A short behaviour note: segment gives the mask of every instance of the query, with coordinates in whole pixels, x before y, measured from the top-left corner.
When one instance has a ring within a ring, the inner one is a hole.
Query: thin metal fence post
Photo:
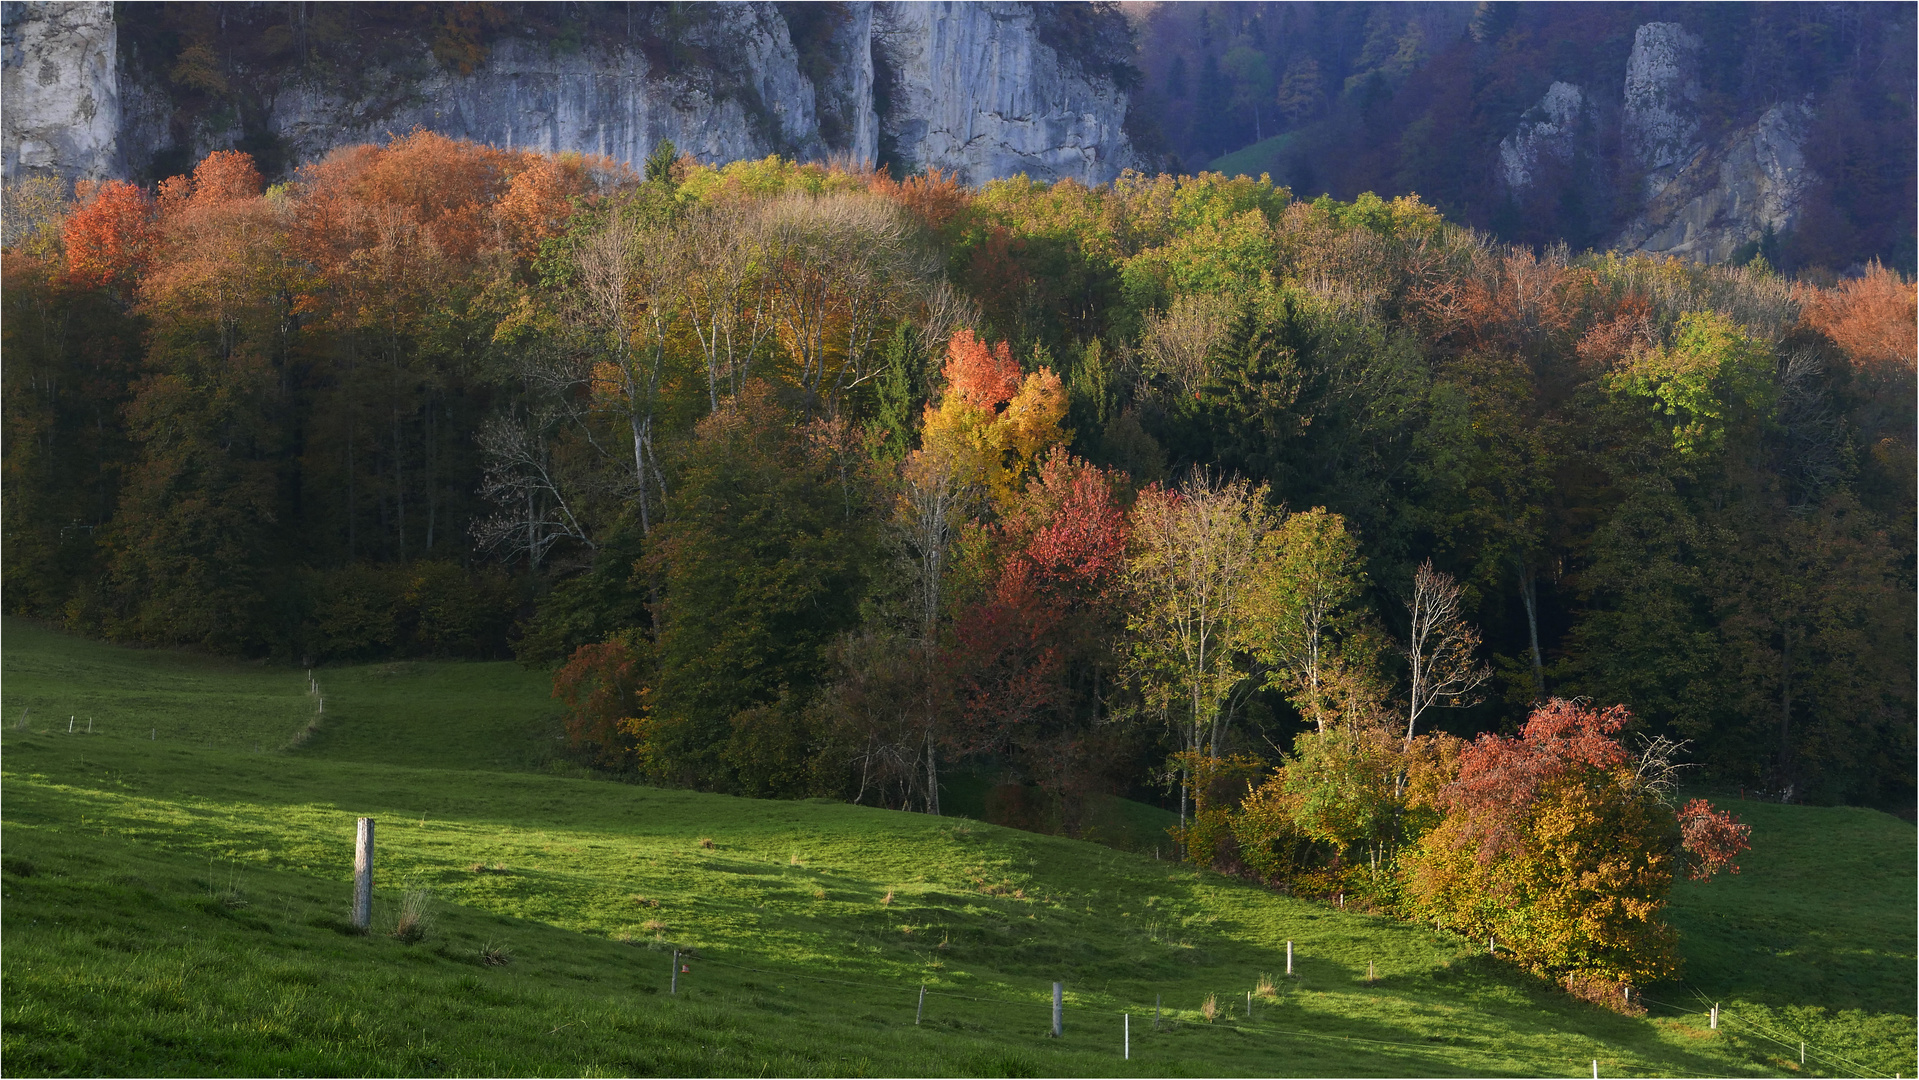
[[[1130,1014],[1124,1014],[1123,1027],[1123,1060],[1130,1060]]]
[[[1063,986],[1061,982],[1055,981],[1053,985],[1052,1024],[1052,1037],[1057,1038],[1062,1037],[1063,1027]]]
[[[676,949],[672,954],[671,980],[669,991],[670,996],[677,994],[677,978],[680,968],[680,952]]]
[[[916,1012],[915,1026],[920,1025],[923,1016],[924,1002],[926,994],[926,988],[923,983],[919,990],[918,1006]]]

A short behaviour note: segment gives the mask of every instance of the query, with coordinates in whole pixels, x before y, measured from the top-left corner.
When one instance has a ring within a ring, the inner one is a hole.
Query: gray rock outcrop
[[[1554,161],[1564,164],[1572,159],[1581,116],[1586,106],[1584,94],[1578,85],[1555,81],[1538,104],[1523,115],[1513,135],[1503,138],[1499,145],[1499,176],[1506,190],[1516,194],[1522,193],[1533,187],[1541,162]]]
[[[1110,180],[1134,160],[1123,126],[1128,97],[1108,79],[1081,73],[1039,40],[1033,6],[1020,3],[848,3],[830,33],[827,62],[808,76],[780,10],[770,3],[711,5],[692,42],[729,64],[725,74],[666,70],[626,43],[594,43],[569,53],[523,38],[506,37],[468,74],[424,58],[404,68],[369,65],[355,72],[352,87],[299,70],[283,73],[244,123],[237,109],[210,110],[182,121],[158,72],[117,64],[110,3],[11,3],[6,4],[4,175],[50,173],[71,177],[143,173],[157,152],[170,148],[188,160],[262,136],[282,148],[292,162],[315,160],[331,148],[419,128],[502,146],[603,154],[637,167],[661,139],[714,164],[778,153],[802,159],[877,160],[884,139],[905,165],[942,168],[974,183],[1022,172],[1044,181],[1069,177],[1092,184]],[[876,60],[888,66],[888,100],[878,100]]]
[[[1741,246],[1761,239],[1768,232],[1785,233],[1796,221],[1800,200],[1812,180],[1803,152],[1806,129],[1814,114],[1808,102],[1776,104],[1751,126],[1733,134],[1716,152],[1700,152],[1664,186],[1617,240],[1620,249],[1681,256],[1704,262],[1724,262]]]
[[[0,5],[0,118],[4,118],[4,139],[0,141],[0,166],[8,177],[24,173],[54,173],[70,179],[100,179],[120,174],[123,166],[118,141],[121,116],[117,76],[117,46],[110,3],[7,3]]]
[[[1132,163],[1129,143],[1122,130],[1128,96],[1117,88],[1068,68],[1036,34],[1034,10],[1027,4],[948,0],[936,3],[901,2],[876,5],[877,39],[900,80],[895,103],[884,124],[903,156],[915,164],[953,170],[968,184],[1021,173],[1040,179],[1072,178],[1090,184],[1108,181]]]
[[[1647,195],[1654,195],[1689,161],[1697,149],[1699,125],[1697,107],[1701,92],[1698,71],[1703,40],[1677,23],[1665,22],[1639,26],[1628,62],[1624,88],[1623,129],[1627,146],[1647,172]]]

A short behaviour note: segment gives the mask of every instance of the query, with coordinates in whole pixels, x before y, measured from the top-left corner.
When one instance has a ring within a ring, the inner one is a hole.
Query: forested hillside
[[[1669,171],[1704,149],[1713,174],[1752,170],[1753,161],[1719,163],[1727,140],[1775,106],[1809,109],[1813,119],[1793,141],[1793,165],[1814,179],[1788,203],[1779,236],[1754,235],[1772,264],[1790,271],[1839,270],[1877,258],[1909,275],[1914,271],[1914,11],[1896,4],[1538,4],[1484,3],[1188,3],[1136,6],[1141,77],[1133,105],[1143,129],[1156,120],[1159,149],[1194,172],[1217,159],[1253,176],[1265,171],[1302,195],[1416,191],[1450,217],[1516,242],[1602,248],[1617,243]],[[1636,101],[1622,99],[1622,84],[1635,77],[1631,59],[1648,24],[1670,27],[1693,46],[1688,55],[1659,57],[1681,93],[1652,107],[1678,115],[1691,136],[1675,160],[1663,163],[1646,143]],[[1543,121],[1553,145],[1541,155],[1524,145]]]
[[[1117,791],[1176,805],[1196,830],[1228,799],[1310,730],[1348,739],[1290,775],[1377,769],[1395,816],[1462,761],[1436,733],[1512,732],[1547,699],[1591,698],[1595,710],[1536,714],[1527,738],[1669,736],[1702,781],[1790,799],[1909,807],[1912,799],[1914,291],[1889,269],[1821,289],[1771,271],[1504,247],[1413,199],[1303,202],[1253,179],[1127,175],[1108,188],[1003,180],[978,188],[769,159],[712,169],[661,147],[640,177],[604,161],[494,149],[421,133],[339,151],[268,189],[246,154],[222,151],[150,191],[120,182],[11,189],[4,270],[6,609],[106,638],[318,663],[396,656],[513,656],[552,669],[578,747],[603,767],[712,790],[938,809],[942,778],[963,769],[1068,833],[1090,795]],[[1335,871],[1382,854],[1363,823],[1332,845]],[[1602,746],[1580,768],[1620,767]]]

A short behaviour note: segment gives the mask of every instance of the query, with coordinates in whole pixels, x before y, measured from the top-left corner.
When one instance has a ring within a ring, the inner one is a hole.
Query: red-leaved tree
[[[1124,563],[1127,521],[1116,497],[1119,478],[1056,449],[1044,459],[1022,494],[994,530],[1001,561],[988,595],[962,612],[955,626],[956,644],[951,655],[960,717],[949,733],[949,743],[958,753],[1012,752],[1022,772],[1061,799],[1070,830],[1078,795],[1098,778],[1090,765],[1090,729],[1100,714],[1104,682],[1111,679],[1103,661],[1119,623],[1114,598]]]
[[[604,765],[624,765],[632,751],[632,736],[640,728],[647,673],[646,659],[641,647],[623,636],[605,642],[580,646],[554,676],[552,696],[564,702],[564,722],[570,744]]]
[[[1747,846],[1747,827],[1697,799],[1678,812],[1669,804],[1672,744],[1656,740],[1634,755],[1619,740],[1631,716],[1623,705],[1604,709],[1557,699],[1537,708],[1518,737],[1483,735],[1460,754],[1458,779],[1439,793],[1446,817],[1405,860],[1408,890],[1416,911],[1460,931],[1484,938],[1525,965],[1607,1005],[1625,1004],[1624,988],[1677,974],[1674,933],[1661,919],[1676,870],[1686,869],[1697,879],[1731,866],[1731,858]]]
[[[1010,401],[1020,389],[1023,377],[1021,367],[1011,354],[1009,344],[1002,340],[995,349],[966,329],[961,329],[952,337],[944,371],[949,393],[956,394],[970,406],[992,412]]]

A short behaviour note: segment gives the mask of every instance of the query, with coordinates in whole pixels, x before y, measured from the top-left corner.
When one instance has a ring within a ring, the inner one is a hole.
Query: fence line
[[[1752,1020],[1721,1007],[1718,1012],[1720,1022],[1734,1020],[1751,1029],[1762,1038],[1775,1043],[1790,1051],[1798,1048],[1795,1044],[1777,1036],[1761,1025]],[[1848,1066],[1860,1077],[1877,1075],[1875,1071],[1824,1047],[1817,1047],[1809,1040],[1800,1040],[1809,1056],[1814,1049],[1830,1063],[1836,1061]],[[1642,994],[1640,1000],[1672,1010],[1682,1015],[1695,1016],[1707,1015],[1708,1010],[1696,1010],[1646,997]],[[1695,988],[1688,987],[1704,1001],[1708,999]]]
[[[1214,1022],[1203,1026],[1257,1036],[1302,1038],[1327,1042],[1358,1043],[1387,1048],[1403,1053],[1446,1056],[1461,1053],[1512,1060],[1511,1052],[1467,1045],[1400,1041],[1278,1027],[1252,1027],[1242,1024]],[[899,993],[910,999],[916,990],[899,984],[868,982],[756,967],[682,951],[681,958],[736,970],[780,978],[875,990],[888,994]],[[1036,990],[1032,998],[1013,998],[990,994],[967,994],[922,987],[917,991],[925,997],[1011,1006],[1043,1006],[1050,1000],[1045,990]],[[1662,1066],[1612,1064],[1611,1071],[1639,1073],[1653,1076],[1716,1077],[1724,1074],[1691,1072]],[[1127,1008],[1123,1003],[1119,1008],[1124,1013]]]

